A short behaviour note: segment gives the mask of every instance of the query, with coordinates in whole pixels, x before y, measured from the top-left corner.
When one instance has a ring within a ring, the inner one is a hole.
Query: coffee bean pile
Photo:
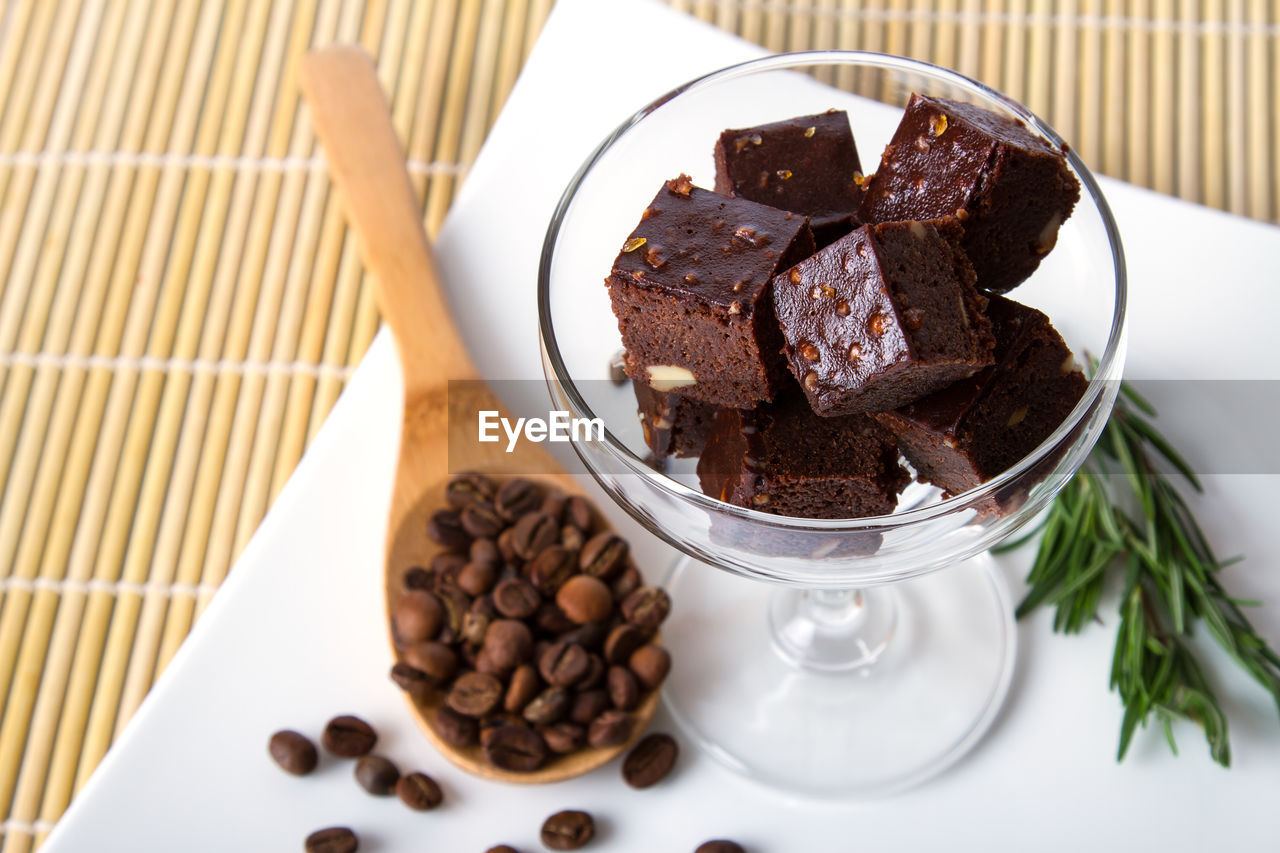
[[[328,752],[338,758],[357,759],[354,774],[357,783],[370,794],[378,796],[396,795],[407,806],[416,811],[427,811],[441,804],[444,794],[436,781],[424,773],[414,772],[402,776],[398,767],[389,759],[372,753],[378,738],[376,731],[365,721],[353,715],[341,715],[330,720],[321,734],[321,742]],[[268,746],[269,755],[285,771],[298,776],[309,775],[318,766],[318,753],[313,742],[303,734],[292,730],[281,730],[271,736]],[[305,839],[304,847],[307,853],[354,853],[358,848],[358,836],[348,827],[330,827],[315,831]]]
[[[427,518],[427,536],[444,549],[427,567],[412,567],[404,574],[404,590],[391,605],[392,632],[400,657],[390,677],[417,702],[432,707],[428,720],[441,740],[458,749],[477,746],[488,763],[504,771],[533,772],[558,757],[587,748],[610,748],[627,743],[636,727],[633,712],[666,677],[672,660],[654,636],[672,606],[664,589],[645,586],[623,539],[602,527],[589,503],[579,495],[570,497],[523,478],[511,478],[498,483],[480,473],[456,475],[446,486],[447,506]]]

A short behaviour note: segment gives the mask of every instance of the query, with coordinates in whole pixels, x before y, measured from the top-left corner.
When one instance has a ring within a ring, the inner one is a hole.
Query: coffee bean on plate
[[[643,585],[643,580],[638,570],[633,566],[628,566],[612,582],[612,590],[615,600],[621,601]]]
[[[446,486],[445,495],[447,503],[452,507],[460,510],[471,504],[479,502],[492,502],[496,491],[495,485],[489,477],[476,472],[462,472],[452,478]]]
[[[648,644],[633,652],[629,659],[628,666],[643,686],[649,689],[656,689],[666,677],[670,669],[671,662],[669,653],[663,648],[655,644]]]
[[[473,502],[459,512],[460,523],[467,534],[477,539],[493,537],[497,535],[506,527],[506,523],[493,506],[487,502]]]
[[[446,705],[441,705],[435,709],[432,720],[434,731],[445,743],[456,748],[464,748],[477,744],[480,729],[476,720],[458,713]]]
[[[745,853],[744,849],[734,841],[720,839],[705,842],[696,849],[694,853]]]
[[[575,643],[588,650],[596,650],[601,648],[610,630],[608,622],[600,621],[583,624],[561,634],[558,639],[565,642]]]
[[[556,490],[552,490],[547,492],[540,507],[540,511],[549,514],[555,519],[558,524],[563,522],[563,516],[567,500],[564,494]]]
[[[437,807],[443,800],[443,793],[437,782],[429,776],[419,771],[402,776],[395,784],[395,793],[404,804],[416,811],[426,811]]]
[[[591,530],[593,523],[593,514],[590,503],[583,496],[575,495],[567,500],[562,521],[575,527],[584,533]]]
[[[554,602],[544,602],[534,616],[534,622],[538,629],[549,635],[558,636],[572,630],[577,626],[565,615]]]
[[[503,616],[514,619],[526,619],[534,614],[541,603],[541,598],[537,590],[524,578],[509,578],[498,582],[492,593],[494,607]]]
[[[517,714],[522,712],[525,707],[541,690],[542,684],[535,667],[531,664],[525,663],[517,667],[512,673],[504,699],[503,707],[508,713]]]
[[[427,530],[428,537],[434,542],[446,548],[460,549],[469,547],[472,537],[462,525],[460,514],[456,510],[448,509],[442,509],[433,513],[429,520]]]
[[[464,616],[461,633],[461,638],[468,646],[477,648],[483,644],[491,619],[482,613],[471,610]]]
[[[490,538],[477,538],[471,544],[469,551],[469,562],[486,563],[497,568],[502,564],[503,559],[494,539]]]
[[[572,524],[563,524],[561,530],[559,544],[567,549],[571,551],[580,551],[585,543],[585,537],[581,530]]]
[[[598,748],[606,748],[620,745],[628,740],[634,728],[634,720],[628,713],[619,710],[611,709],[603,712],[592,721],[588,728],[588,741],[591,746]]]
[[[412,644],[405,648],[403,653],[406,664],[425,674],[439,684],[443,684],[453,677],[459,665],[457,653],[447,644],[436,641]]]
[[[594,821],[588,813],[575,810],[565,810],[552,815],[543,824],[540,835],[543,844],[549,849],[559,851],[580,849],[590,841],[594,835]]]
[[[577,624],[598,623],[608,619],[613,609],[613,598],[609,587],[599,578],[584,574],[570,577],[559,588],[556,594],[556,603],[569,619]]]
[[[576,559],[573,552],[559,545],[551,545],[540,550],[528,567],[528,577],[536,589],[546,596],[555,596],[561,587],[574,577],[576,570]]]
[[[273,734],[269,741],[269,753],[278,765],[287,772],[300,776],[307,775],[315,769],[318,759],[317,751],[313,743],[302,734],[291,730],[282,730]]]
[[[586,674],[579,680],[575,686],[579,690],[588,690],[596,688],[603,684],[607,670],[606,665],[600,655],[594,653],[589,655],[589,664]]]
[[[554,686],[570,687],[587,674],[590,664],[588,653],[580,645],[558,641],[545,650],[538,660],[539,673],[546,682]]]
[[[610,699],[614,707],[620,710],[631,710],[638,704],[640,695],[640,685],[634,674],[627,668],[619,666],[614,666],[609,669],[607,679],[607,688]]]
[[[490,622],[501,617],[493,603],[492,594],[484,594],[475,598],[472,602],[469,612],[484,615]]]
[[[504,482],[497,492],[495,505],[500,514],[509,522],[515,522],[519,517],[537,510],[543,501],[540,487],[531,481],[520,478],[513,478]]]
[[[542,727],[538,730],[551,752],[558,754],[568,754],[582,749],[586,744],[586,730],[581,724],[563,721],[549,726]]]
[[[632,625],[624,623],[613,627],[605,639],[603,648],[605,661],[612,665],[625,665],[634,651],[647,643],[649,635]]]
[[[459,573],[457,579],[457,586],[472,597],[481,596],[489,592],[494,586],[497,576],[497,569],[492,564],[471,562],[466,564]]]
[[[604,531],[593,536],[584,544],[579,559],[580,568],[584,573],[607,581],[612,579],[624,568],[629,550],[628,544],[621,537],[609,531]]]
[[[401,662],[393,665],[390,674],[392,681],[412,698],[416,700],[423,700],[428,696],[435,681],[430,676],[406,663]]]
[[[529,628],[524,622],[508,619],[500,619],[489,624],[484,640],[484,651],[499,669],[509,671],[530,658],[533,648],[533,637]]]
[[[368,793],[378,796],[386,796],[392,793],[400,777],[400,773],[394,764],[384,757],[375,755],[365,755],[358,760],[355,767],[354,774],[357,781]]]
[[[396,641],[403,644],[433,640],[438,633],[444,618],[444,609],[438,597],[430,592],[422,590],[408,590],[398,597],[392,609],[392,625]]]
[[[483,717],[497,708],[503,698],[504,690],[502,683],[493,675],[473,671],[463,673],[454,683],[447,696],[447,704],[454,710],[461,714],[475,718]]]
[[[623,617],[629,622],[643,629],[653,629],[658,627],[670,612],[670,599],[665,590],[657,587],[641,587],[630,594],[622,601],[621,608]]]
[[[505,725],[488,732],[483,748],[484,754],[489,763],[500,769],[518,772],[532,772],[542,766],[547,756],[547,747],[541,736],[527,726],[513,725]]]
[[[652,786],[666,777],[672,769],[678,756],[678,745],[670,735],[658,733],[648,735],[641,739],[625,758],[622,767],[622,775],[627,784],[634,788],[642,789]]]
[[[537,695],[523,710],[522,715],[525,720],[534,725],[538,726],[556,723],[568,713],[573,702],[573,698],[568,690],[560,687],[549,687]]]
[[[330,827],[313,832],[306,838],[304,846],[306,853],[355,853],[358,849],[358,838],[348,827]]]
[[[355,758],[366,755],[371,751],[377,740],[376,732],[367,722],[353,715],[341,715],[330,720],[322,733],[322,743],[329,752],[338,757]]]
[[[608,693],[604,690],[597,689],[582,692],[577,695],[571,708],[569,714],[571,721],[586,726],[602,713],[610,708],[611,704]]]

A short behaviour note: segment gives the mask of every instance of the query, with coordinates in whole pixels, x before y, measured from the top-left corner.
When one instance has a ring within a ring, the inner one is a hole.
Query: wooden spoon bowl
[[[343,195],[348,216],[359,238],[364,262],[376,279],[379,308],[395,337],[404,377],[405,399],[400,446],[390,511],[384,578],[389,627],[391,603],[403,592],[403,573],[412,566],[426,566],[441,549],[426,537],[429,514],[445,505],[444,492],[449,477],[451,440],[455,469],[480,471],[496,478],[515,472],[569,495],[582,493],[577,484],[540,446],[523,441],[509,454],[498,444],[481,445],[471,440],[480,410],[495,410],[505,415],[505,408],[481,381],[455,328],[443,294],[405,162],[372,61],[362,49],[351,46],[331,46],[306,55],[301,63],[300,83],[327,158],[332,179]],[[586,749],[550,759],[540,770],[524,773],[502,770],[487,763],[477,746],[458,750],[441,740],[429,720],[444,697],[437,693],[410,702],[416,720],[438,748],[452,763],[480,777],[516,783],[552,782],[574,777],[606,763],[631,745],[647,726],[659,702],[656,689],[631,713],[636,721],[630,740],[615,747]],[[450,380],[468,380],[457,392],[450,398]]]

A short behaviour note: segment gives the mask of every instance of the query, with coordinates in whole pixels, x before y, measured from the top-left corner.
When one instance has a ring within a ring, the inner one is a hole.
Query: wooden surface
[[[357,41],[376,57],[429,233],[437,228],[547,15],[549,0],[0,0],[0,825],[1,853],[36,847],[101,758],[200,614],[318,428],[378,327],[373,292],[323,170],[295,82],[299,58],[311,45]],[[1280,216],[1280,3],[1250,0],[674,0],[671,4],[776,50],[831,47],[881,50],[932,59],[1000,87],[1049,119],[1095,169],[1158,190],[1269,222]]]

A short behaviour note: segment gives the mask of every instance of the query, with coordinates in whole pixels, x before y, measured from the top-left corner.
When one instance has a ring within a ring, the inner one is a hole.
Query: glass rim
[[[1115,300],[1106,346],[1080,400],[1060,425],[1031,452],[996,477],[970,489],[929,505],[887,515],[840,519],[816,519],[777,515],[720,501],[655,470],[614,435],[606,423],[602,445],[634,475],[643,477],[666,492],[705,509],[771,527],[842,532],[895,529],[935,519],[972,506],[991,497],[1051,455],[1083,423],[1103,397],[1108,383],[1119,379],[1119,367],[1124,348],[1127,305],[1127,272],[1120,235],[1110,208],[1093,174],[1064,139],[1047,123],[1022,104],[995,89],[955,71],[919,60],[868,51],[819,50],[773,54],[737,63],[703,75],[674,88],[633,113],[600,142],[574,174],[557,203],[544,238],[538,269],[537,300],[545,379],[554,400],[557,384],[578,415],[597,417],[578,390],[564,363],[557,342],[550,303],[551,269],[560,230],[582,184],[614,144],[661,107],[681,95],[706,89],[719,83],[756,73],[826,65],[855,65],[920,75],[996,101],[1022,122],[1064,150],[1067,160],[1102,219],[1113,261]],[[600,476],[587,464],[592,476]]]

